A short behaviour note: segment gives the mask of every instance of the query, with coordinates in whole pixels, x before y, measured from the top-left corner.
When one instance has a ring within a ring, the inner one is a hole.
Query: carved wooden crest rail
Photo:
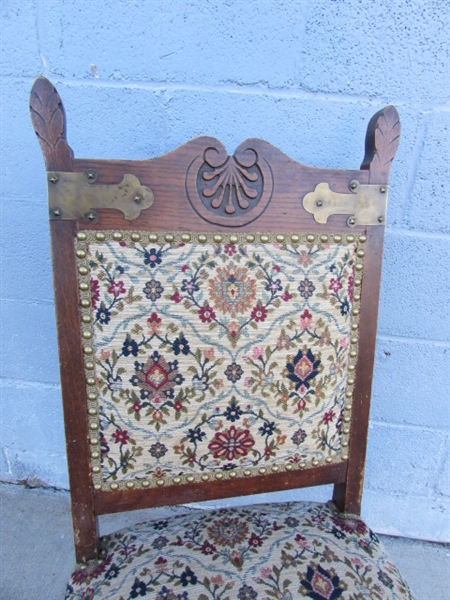
[[[324,225],[354,228],[384,224],[388,192],[387,182],[390,167],[398,145],[400,126],[396,109],[391,105],[377,113],[370,122],[366,138],[366,154],[360,170],[334,171],[305,166],[292,160],[268,143],[257,139],[245,140],[230,157],[221,142],[211,137],[197,138],[168,154],[155,159],[139,161],[112,161],[75,159],[66,139],[64,110],[58,93],[49,81],[42,77],[35,81],[30,98],[31,119],[47,164],[50,207],[50,219],[55,220],[79,219],[92,224],[111,212],[121,211],[127,221],[135,220],[142,212],[147,225],[154,222],[154,213],[171,210],[165,203],[180,199],[179,208],[180,224],[189,217],[189,207],[208,224],[225,227],[253,226],[258,219],[260,229],[277,221],[280,207],[295,210],[292,228],[307,228],[311,220]],[[332,173],[334,178],[333,188],[325,181]],[[170,174],[171,187],[164,184]],[[174,173],[174,155],[177,159]],[[188,203],[180,202],[187,197]],[[299,210],[302,205],[306,212]]]

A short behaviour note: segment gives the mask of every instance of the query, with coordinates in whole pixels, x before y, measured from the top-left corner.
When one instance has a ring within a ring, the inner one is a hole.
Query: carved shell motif
[[[194,160],[187,173],[187,188],[189,200],[196,211],[206,220],[212,223],[231,226],[239,226],[250,222],[257,218],[264,210],[272,194],[273,184],[272,172],[266,160],[259,157],[257,151],[251,147],[249,142],[245,142],[239,146],[234,156],[228,156],[222,144],[216,140],[209,139],[213,144],[208,145],[201,156]]]

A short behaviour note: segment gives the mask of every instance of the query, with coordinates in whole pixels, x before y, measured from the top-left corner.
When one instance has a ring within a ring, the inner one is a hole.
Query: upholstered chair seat
[[[408,586],[388,556],[378,537],[359,517],[340,513],[331,502],[325,505],[317,503],[266,504],[212,511],[202,511],[141,523],[101,539],[102,562],[91,566],[79,567],[73,572],[67,591],[66,600],[125,600],[144,597],[159,600],[247,600],[311,598],[315,600],[413,599]]]

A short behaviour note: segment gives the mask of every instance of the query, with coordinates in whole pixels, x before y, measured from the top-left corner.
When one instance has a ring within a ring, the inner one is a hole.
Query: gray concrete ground
[[[19,485],[0,484],[0,600],[60,600],[64,598],[65,586],[75,562],[73,546],[69,496],[67,492],[40,489],[29,489]],[[450,546],[414,540],[382,536],[383,541],[391,556],[410,585],[418,600],[450,600]],[[150,511],[138,511],[124,515],[112,515],[102,518],[100,525],[101,533],[105,534],[149,517],[175,512],[197,510],[191,507],[161,509]]]

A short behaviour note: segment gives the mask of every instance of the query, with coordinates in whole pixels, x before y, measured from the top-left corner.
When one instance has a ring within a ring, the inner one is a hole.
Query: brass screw
[[[384,221],[384,217],[383,216],[379,216],[378,218],[378,222],[381,223],[385,222]]]
[[[91,211],[88,215],[88,219],[91,221],[94,221],[96,218],[96,214],[92,212]]]
[[[350,182],[350,189],[355,190],[357,186],[357,182],[354,180]]]
[[[380,186],[380,193],[384,194],[385,192],[386,194],[386,189],[383,185],[381,188]]]
[[[323,204],[322,200],[317,200],[316,205],[317,207],[321,207]]]
[[[137,194],[134,198],[134,200],[136,203],[140,203],[142,199],[142,197],[138,195]]]
[[[98,176],[98,175],[95,169],[88,169],[84,173],[89,182],[95,182]]]
[[[55,175],[53,175],[49,180],[52,184],[56,184],[58,180],[58,177]]]
[[[60,216],[61,214],[59,209],[55,209],[53,212],[54,216]]]

